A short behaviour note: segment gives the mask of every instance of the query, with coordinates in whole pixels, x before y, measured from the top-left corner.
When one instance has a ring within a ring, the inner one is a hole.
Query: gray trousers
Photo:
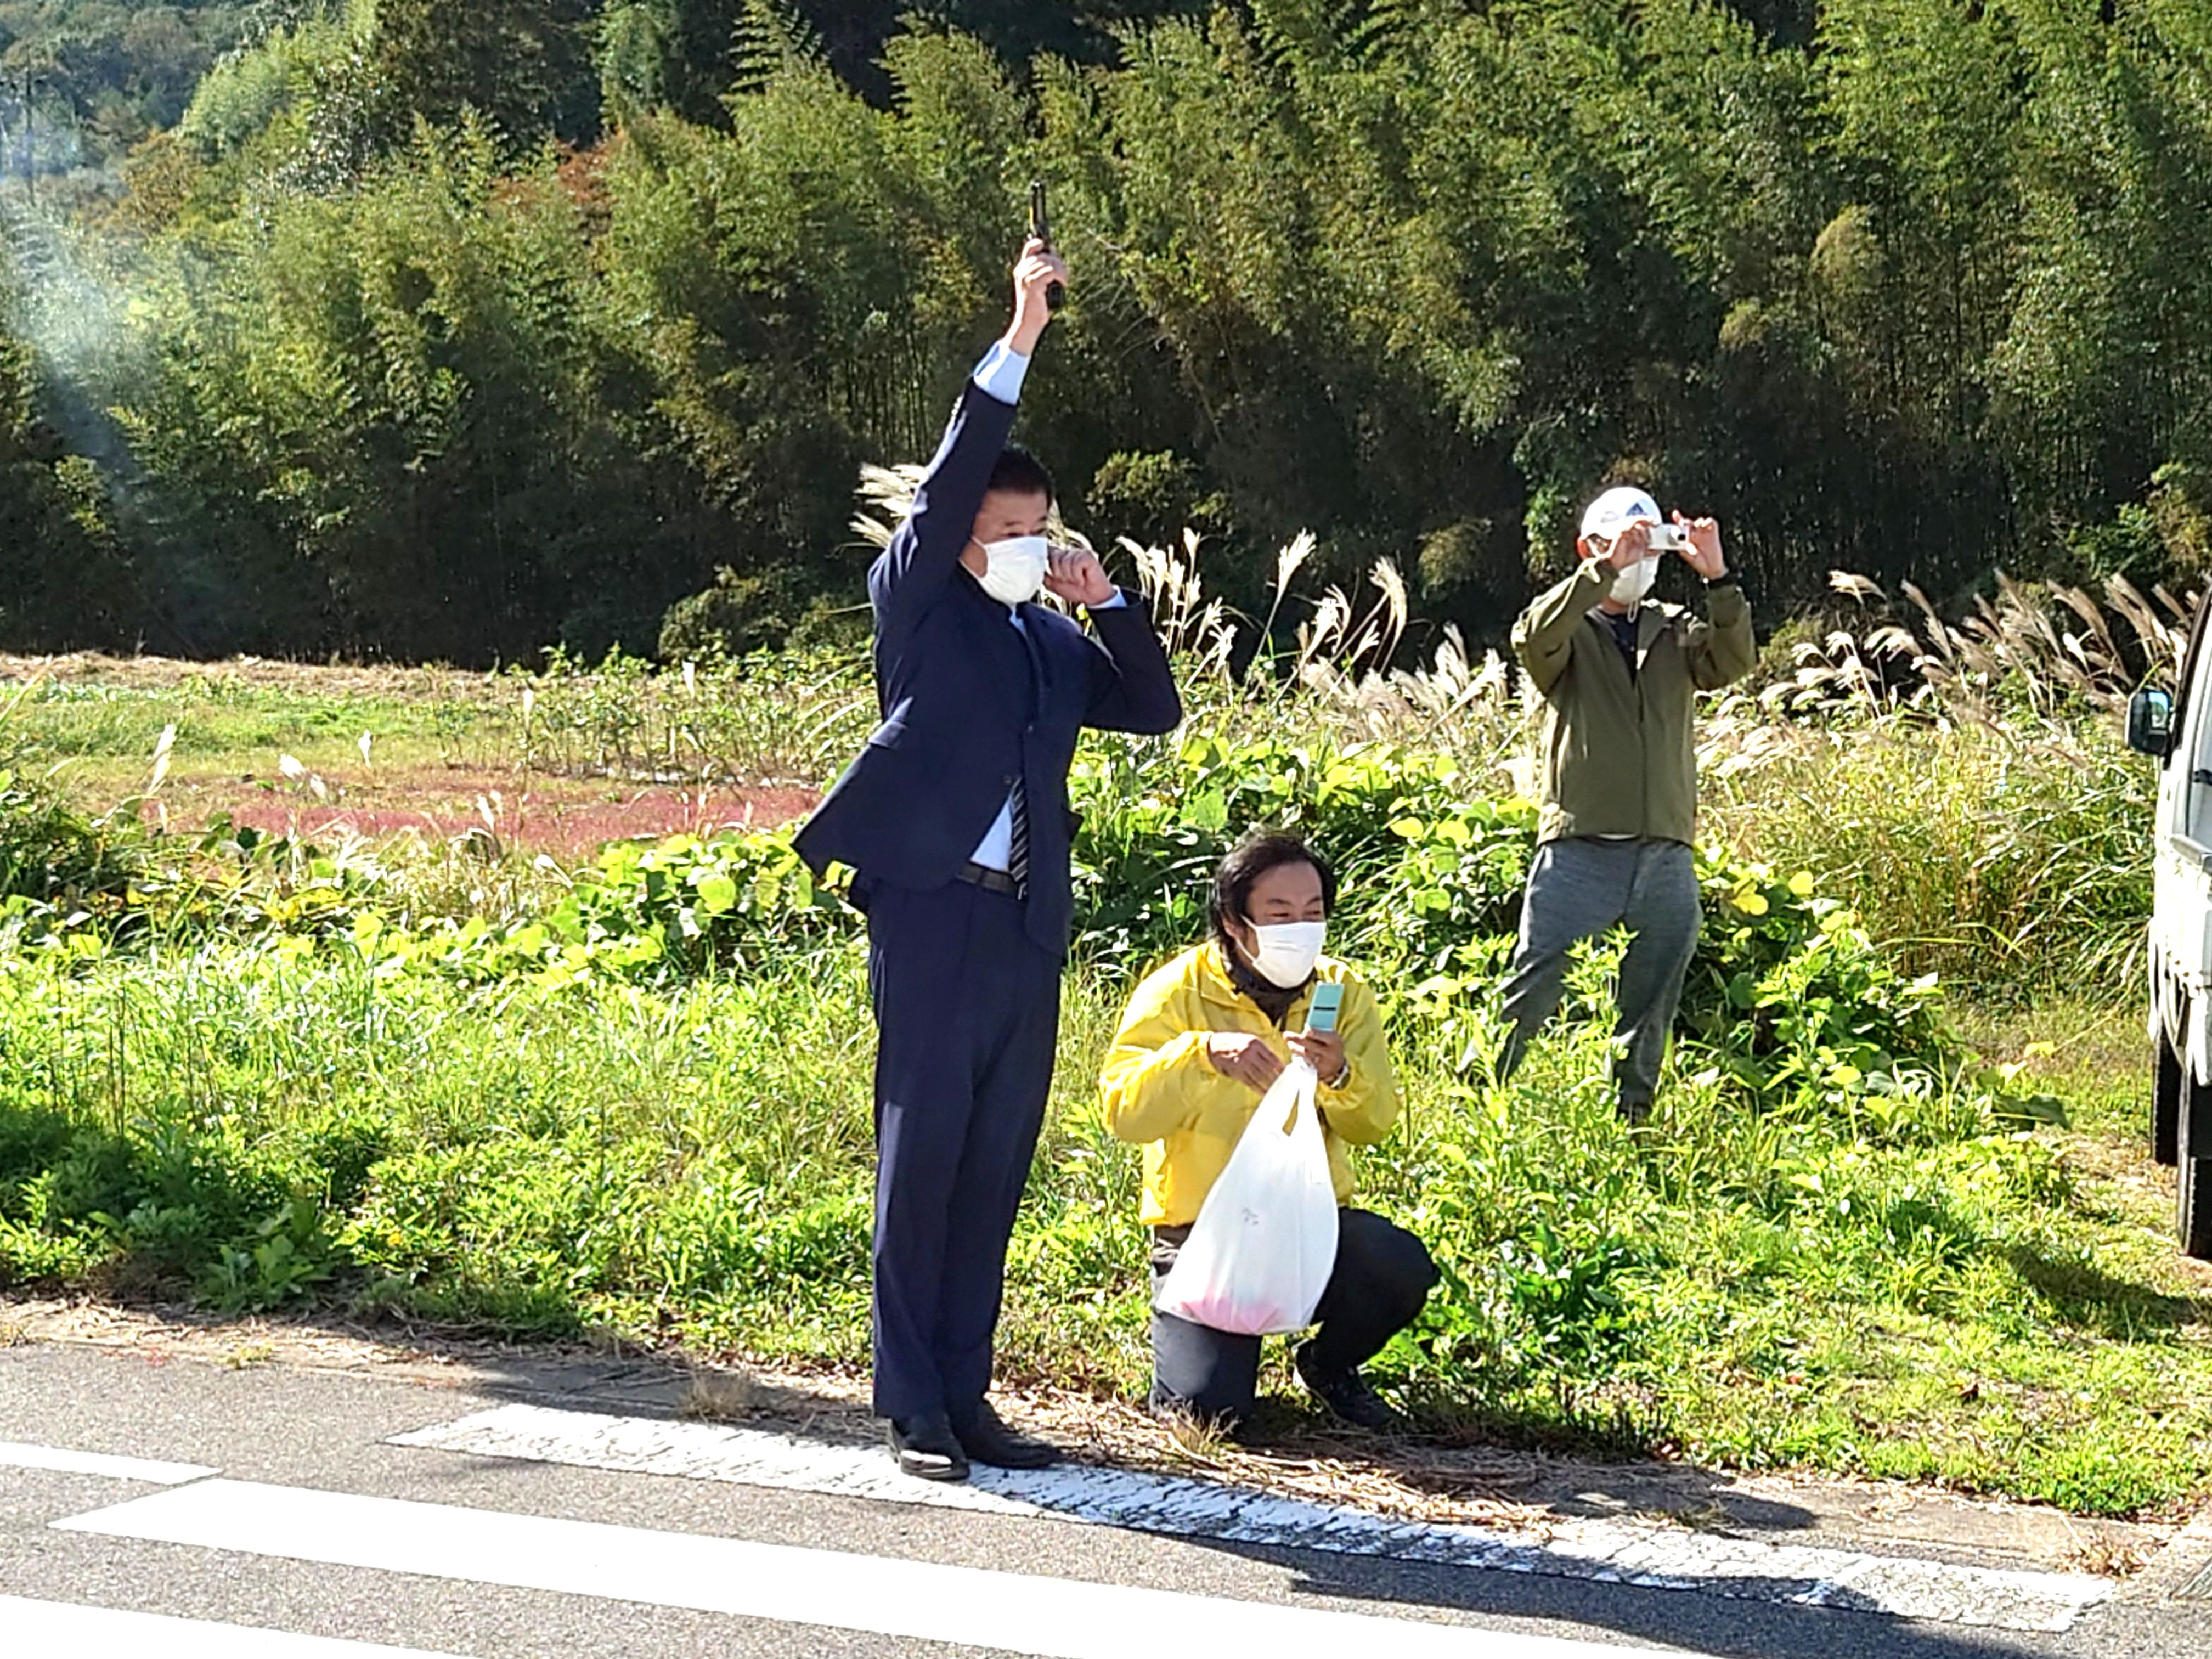
[[[1620,969],[1617,1036],[1626,1041],[1614,1073],[1620,1107],[1632,1118],[1639,1118],[1653,1100],[1683,981],[1697,944],[1702,913],[1692,852],[1686,844],[1667,841],[1580,838],[1555,841],[1540,847],[1530,870],[1516,950],[1503,1009],[1511,1027],[1498,1068],[1500,1082],[1516,1070],[1528,1042],[1559,1006],[1571,951],[1576,945],[1624,925],[1632,934]]]

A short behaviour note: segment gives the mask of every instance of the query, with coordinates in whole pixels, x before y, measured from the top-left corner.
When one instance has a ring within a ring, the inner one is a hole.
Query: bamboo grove
[[[761,0],[357,0],[252,8],[173,121],[42,162],[38,85],[0,93],[8,332],[0,335],[0,644],[504,661],[563,646],[691,653],[848,635],[865,560],[848,528],[861,467],[921,459],[960,376],[994,325],[1031,178],[1045,179],[1079,295],[1025,401],[1025,434],[1057,470],[1069,521],[1103,545],[1203,533],[1230,598],[1262,602],[1279,544],[1311,531],[1316,571],[1352,580],[1382,556],[1406,571],[1417,616],[1489,638],[1566,548],[1573,507],[1614,477],[1720,515],[1768,613],[1818,602],[1833,567],[1962,599],[1996,571],[2148,584],[2212,557],[2212,9],[2199,0],[1863,0],[1723,5],[1704,0],[1252,0],[1240,5],[787,7]]]

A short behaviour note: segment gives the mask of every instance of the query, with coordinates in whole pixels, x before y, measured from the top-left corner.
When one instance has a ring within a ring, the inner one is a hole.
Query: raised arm
[[[868,589],[879,633],[887,637],[911,629],[942,594],[953,576],[981,509],[990,473],[1005,447],[1014,419],[1015,405],[994,396],[971,378],[918,490],[908,517],[869,571]]]
[[[1091,694],[1085,722],[1094,727],[1149,735],[1171,733],[1182,721],[1182,704],[1170,661],[1141,598],[1125,595],[1122,605],[1092,609],[1090,614],[1096,634],[1091,642]]]
[[[1694,684],[1703,690],[1717,690],[1747,676],[1756,665],[1757,644],[1747,598],[1729,574],[1717,524],[1711,517],[1691,520],[1678,513],[1674,520],[1687,533],[1690,544],[1680,556],[1706,584],[1708,619],[1690,623],[1683,638],[1683,648]]]
[[[1604,560],[1588,559],[1567,579],[1540,595],[1522,615],[1513,628],[1511,641],[1516,657],[1540,693],[1548,692],[1565,671],[1570,657],[1573,637],[1590,611],[1606,597],[1618,572]]]
[[[1061,261],[1032,240],[1014,271],[1014,313],[1008,330],[972,374],[904,523],[870,569],[868,588],[880,635],[891,635],[911,627],[941,597],[968,544],[994,468],[1005,448],[1029,362],[1052,316],[1046,290],[1068,275]]]

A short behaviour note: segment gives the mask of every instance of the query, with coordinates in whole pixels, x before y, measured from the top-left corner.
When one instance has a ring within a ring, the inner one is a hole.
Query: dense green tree
[[[133,573],[105,512],[105,492],[91,463],[69,453],[59,435],[38,417],[39,379],[33,354],[24,343],[0,326],[0,629],[10,638],[35,640],[60,647],[113,647],[131,645],[140,611]]]
[[[2202,348],[2203,320],[2212,313],[2212,36],[2200,7],[2158,3],[2129,9],[2117,25],[2055,0],[2030,0],[2017,9],[2020,40],[2038,94],[2024,126],[2012,306],[1990,364],[1993,437],[2024,514],[2060,526],[2123,514],[2160,477],[2201,479],[2212,475],[2212,367]],[[2081,540],[2106,547],[2090,562],[2156,556],[2155,539],[2139,517],[2136,533],[2115,543],[2092,522]]]
[[[176,123],[201,79],[250,26],[251,7],[228,0],[206,4],[186,0],[135,4],[132,0],[0,0],[0,131],[20,135],[28,112],[50,131],[53,141],[42,149],[46,165],[59,167],[76,159],[98,161],[111,159],[151,131]]]
[[[174,607],[214,648],[338,650],[473,662],[526,657],[548,641],[650,648],[665,606],[710,574],[723,530],[681,465],[654,461],[651,433],[622,430],[607,411],[645,404],[647,387],[617,384],[624,365],[605,345],[574,179],[546,166],[520,175],[501,171],[497,147],[480,128],[434,135],[342,198],[290,198],[274,204],[263,224],[231,226],[222,276],[180,262],[158,346],[161,369],[145,398],[125,411],[140,454],[178,507]]]
[[[1008,70],[1018,70],[1042,53],[1088,63],[1115,57],[1117,33],[1131,26],[1177,14],[1203,14],[1206,0],[1087,0],[1071,5],[1037,5],[1024,0],[608,0],[600,23],[601,67],[611,106],[624,113],[663,103],[694,123],[717,122],[720,100],[743,75],[748,29],[765,19],[776,27],[797,27],[842,81],[881,106],[893,97],[893,81],[884,58],[907,19],[927,28],[957,30],[990,45]]]
[[[673,602],[670,639],[768,640],[858,604],[860,566],[846,528],[857,468],[926,454],[958,379],[999,323],[1030,178],[1047,179],[1077,296],[1024,399],[1023,429],[1055,465],[1071,520],[1101,538],[1201,525],[1215,538],[1214,589],[1256,604],[1283,538],[1316,531],[1321,574],[1349,584],[1383,556],[1407,572],[1419,610],[1491,636],[1565,553],[1576,504],[1617,476],[1721,514],[1765,604],[1817,602],[1835,565],[1960,596],[1993,567],[2148,575],[2212,554],[2212,18],[2197,0],[2090,8],[2070,0],[1291,0],[1030,7],[972,0],[836,7],[805,0],[359,0],[270,13],[125,169],[128,196],[96,210],[148,346],[114,388],[45,365],[47,409],[125,407],[137,467],[104,511],[95,469],[32,440],[44,537],[129,562],[122,608],[208,644],[488,659],[550,642],[651,644]],[[44,639],[68,619],[18,604],[0,629]]]
[[[655,408],[737,531],[721,559],[772,613],[794,621],[813,593],[856,594],[860,565],[847,545],[854,479],[863,459],[906,458],[927,451],[969,353],[984,337],[1010,235],[1018,236],[1015,188],[1000,173],[1000,157],[1022,141],[1022,107],[998,68],[974,43],[927,34],[901,42],[890,57],[907,118],[891,118],[842,86],[802,36],[783,37],[784,59],[729,111],[726,132],[662,117],[633,125],[615,156],[606,258],[614,314],[641,319],[625,343],[656,388]]]
[[[471,111],[510,138],[528,143],[547,136],[586,141],[597,132],[599,89],[591,66],[595,21],[601,9],[593,0],[375,0],[366,51],[371,87],[382,101],[393,137],[404,137],[416,120],[449,125]]]

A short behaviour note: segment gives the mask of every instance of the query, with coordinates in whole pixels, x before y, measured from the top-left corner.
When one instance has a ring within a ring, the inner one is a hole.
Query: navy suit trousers
[[[873,1267],[874,1409],[899,1419],[943,1409],[958,1424],[972,1413],[989,1389],[1006,1251],[1040,1130],[1053,1070],[1059,1014],[1060,960],[1027,936],[1022,902],[957,880],[927,892],[878,884],[866,896],[871,945],[868,976],[878,1030],[875,1105],[878,1160]]]

